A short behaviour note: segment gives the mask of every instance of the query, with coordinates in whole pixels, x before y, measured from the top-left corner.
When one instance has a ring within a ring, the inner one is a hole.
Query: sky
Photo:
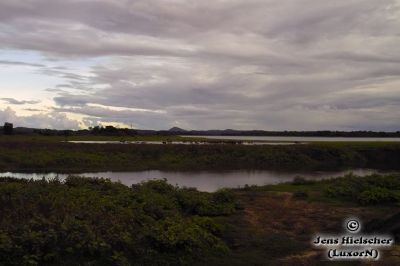
[[[175,126],[187,129],[226,129],[301,130],[359,130],[400,131],[400,0],[200,0],[0,0],[0,123],[11,122],[16,126],[63,129],[77,129],[100,125],[111,125],[144,129],[166,129]]]

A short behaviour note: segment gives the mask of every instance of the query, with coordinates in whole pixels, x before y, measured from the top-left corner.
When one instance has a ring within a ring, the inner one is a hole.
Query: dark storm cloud
[[[343,0],[331,1],[309,0],[223,0],[205,1],[183,0],[149,0],[143,1],[117,0],[29,0],[25,1],[3,0],[0,4],[0,49],[19,49],[39,52],[54,61],[98,59],[84,74],[65,67],[45,67],[38,64],[38,74],[60,78],[64,81],[52,89],[57,112],[83,115],[87,125],[99,122],[119,122],[153,128],[163,128],[177,125],[187,128],[209,128],[312,129],[370,129],[393,130],[400,124],[399,96],[400,92],[400,0]]]
[[[62,93],[66,96],[63,96],[55,97],[54,100],[58,105],[63,106],[81,106],[86,104],[89,103],[89,99],[87,96],[79,95],[73,95],[66,93]]]

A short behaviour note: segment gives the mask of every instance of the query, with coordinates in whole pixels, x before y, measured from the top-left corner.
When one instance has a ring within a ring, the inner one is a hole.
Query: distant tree
[[[12,135],[13,133],[13,124],[11,123],[7,123],[7,121],[4,125],[3,130],[5,135]]]
[[[104,130],[106,133],[114,133],[118,132],[118,129],[113,126],[106,126]]]
[[[90,132],[95,135],[96,135],[100,133],[102,129],[102,128],[99,127],[101,126],[96,126],[92,128],[91,127]]]
[[[73,131],[71,130],[64,130],[61,132],[65,139],[66,141],[68,137],[72,135]]]

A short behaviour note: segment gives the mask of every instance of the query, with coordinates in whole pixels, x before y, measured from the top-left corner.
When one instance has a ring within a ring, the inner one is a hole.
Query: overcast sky
[[[146,129],[165,129],[176,126],[188,129],[227,129],[304,130],[400,130],[400,0],[129,0],[0,0],[0,123],[11,122],[18,126],[57,128],[85,128],[99,124],[125,126]]]

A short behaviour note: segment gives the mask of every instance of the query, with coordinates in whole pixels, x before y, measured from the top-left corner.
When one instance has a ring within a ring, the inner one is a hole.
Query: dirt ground
[[[398,208],[384,208],[362,207],[354,206],[348,207],[330,203],[312,202],[295,198],[292,193],[286,192],[259,192],[250,194],[243,192],[241,195],[241,199],[245,207],[243,211],[244,219],[257,231],[261,233],[275,233],[288,235],[292,238],[310,245],[313,237],[316,233],[335,234],[344,233],[344,221],[350,217],[358,217],[362,222],[367,223],[373,219],[389,217],[394,214]],[[285,257],[280,260],[282,265],[321,265],[321,263],[329,265],[347,265],[343,262],[335,263],[329,263],[324,258],[323,251],[310,247],[310,249],[299,255]],[[363,262],[358,265],[400,265],[400,246],[398,245],[389,250],[385,251],[381,260],[377,262]]]

